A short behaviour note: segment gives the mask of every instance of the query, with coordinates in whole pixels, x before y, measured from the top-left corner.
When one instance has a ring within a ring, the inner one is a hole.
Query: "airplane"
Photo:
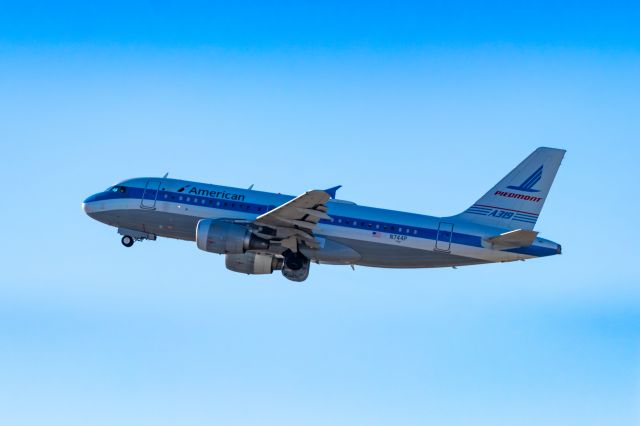
[[[561,244],[539,237],[534,228],[566,150],[539,147],[475,203],[461,213],[446,217],[436,217],[357,205],[353,202],[335,199],[338,186],[324,190],[310,190],[297,197],[249,189],[243,189],[168,178],[141,177],[123,181],[85,199],[81,207],[90,218],[117,228],[123,246],[131,247],[135,241],[152,240],[162,237],[193,241],[200,250],[225,255],[225,265],[231,271],[249,274],[270,274],[278,270],[289,280],[301,282],[308,278],[311,263],[389,268],[420,268],[449,267],[532,259],[561,253]]]

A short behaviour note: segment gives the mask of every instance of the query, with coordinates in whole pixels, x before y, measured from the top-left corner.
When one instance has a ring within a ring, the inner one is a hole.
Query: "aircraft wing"
[[[311,248],[318,247],[318,242],[313,235],[313,230],[321,219],[331,219],[327,214],[326,202],[331,198],[330,192],[319,190],[311,190],[287,202],[256,218],[254,224],[276,230],[276,235],[264,234],[257,234],[263,236],[270,235],[272,239],[279,239],[282,246],[296,252],[298,243],[302,241]]]

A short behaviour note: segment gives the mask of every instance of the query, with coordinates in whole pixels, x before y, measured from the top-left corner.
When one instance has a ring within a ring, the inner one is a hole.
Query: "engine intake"
[[[269,246],[269,241],[256,236],[249,231],[246,226],[212,219],[203,219],[198,222],[196,230],[196,240],[198,248],[205,251],[222,254],[240,254],[244,253],[248,250],[266,250]]]

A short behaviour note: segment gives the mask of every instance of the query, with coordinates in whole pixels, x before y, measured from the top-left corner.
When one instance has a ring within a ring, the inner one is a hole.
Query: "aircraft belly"
[[[195,241],[195,231],[199,217],[158,211],[154,210],[132,209],[125,210],[114,210],[92,213],[95,219],[112,226],[136,230],[157,235],[157,236],[180,239],[184,240]]]
[[[349,246],[359,253],[363,257],[356,264],[364,266],[391,268],[424,268],[458,266],[487,263],[489,262],[483,260],[453,255],[449,253],[405,247],[359,240],[343,238],[332,236],[331,239],[342,244]]]

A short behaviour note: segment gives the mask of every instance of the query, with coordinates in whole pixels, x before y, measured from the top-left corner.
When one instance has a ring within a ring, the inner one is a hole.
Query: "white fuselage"
[[[329,200],[326,205],[331,219],[320,221],[312,232],[322,242],[329,241],[325,254],[322,247],[310,255],[311,261],[336,264],[355,264],[379,267],[412,268],[421,267],[440,267],[520,260],[560,253],[560,246],[552,241],[536,238],[531,246],[513,249],[496,249],[487,239],[509,230],[486,226],[464,220],[458,217],[435,217],[362,206],[339,200]],[[137,178],[121,182],[118,186],[124,188],[123,192],[106,191],[89,197],[83,204],[84,211],[95,219],[113,226],[145,233],[149,235],[195,241],[196,223],[202,219],[224,219],[250,222],[270,210],[294,198],[285,195],[163,178]],[[328,253],[332,242],[353,249],[359,255],[340,258],[340,252]]]

